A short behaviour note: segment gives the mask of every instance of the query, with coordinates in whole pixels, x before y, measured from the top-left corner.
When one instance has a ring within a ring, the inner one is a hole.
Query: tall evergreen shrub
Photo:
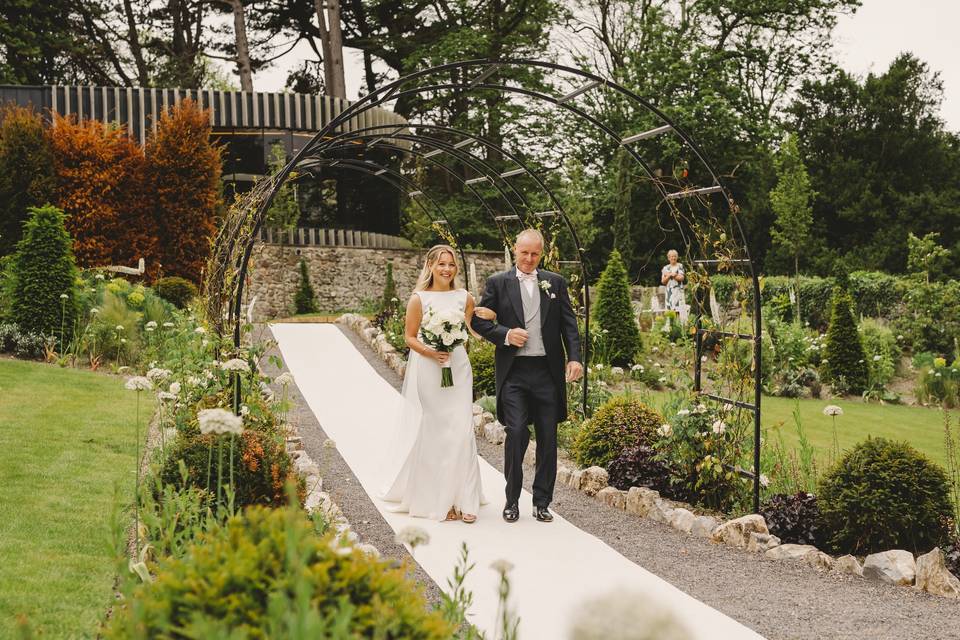
[[[857,328],[857,324],[852,311],[852,299],[845,289],[836,287],[832,301],[831,317],[826,340],[826,356],[825,371],[829,380],[836,385],[841,382],[845,391],[859,394],[866,388],[868,381],[868,367],[864,350]]]
[[[317,306],[314,291],[310,282],[306,261],[302,258],[299,265],[300,271],[300,279],[294,301],[297,314],[314,313],[317,311]]]
[[[50,205],[37,208],[32,206],[10,268],[13,281],[13,290],[11,316],[22,332],[60,336],[62,326],[64,342],[69,342],[77,314],[77,306],[75,285],[78,275],[72,251],[72,240],[65,228],[65,216],[61,210]]]
[[[595,318],[604,336],[611,363],[622,366],[633,362],[634,356],[641,346],[640,332],[632,307],[630,295],[630,285],[624,264],[619,252],[615,249],[610,255],[607,265],[601,276],[598,287],[598,298],[595,309]]]

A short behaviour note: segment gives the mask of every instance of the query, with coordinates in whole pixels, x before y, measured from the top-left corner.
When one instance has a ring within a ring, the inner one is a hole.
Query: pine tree
[[[598,287],[598,298],[595,308],[595,318],[603,335],[610,357],[611,363],[620,366],[630,364],[641,345],[639,329],[633,310],[630,293],[630,284],[620,253],[615,249],[610,255],[607,265],[601,276]]]
[[[842,383],[842,389],[851,393],[859,394],[866,388],[868,380],[868,370],[865,353],[852,311],[853,303],[850,294],[841,287],[837,287],[833,293],[831,317],[826,339],[826,359],[825,370],[830,381],[835,384]]]
[[[296,314],[315,313],[317,310],[317,306],[314,291],[310,282],[306,261],[302,258],[299,263],[300,273],[300,280],[294,301]]]
[[[21,237],[23,224],[27,217],[28,207],[44,205],[52,201],[55,189],[54,166],[53,154],[40,115],[31,109],[8,104],[0,110],[0,256],[12,253]]]
[[[22,331],[57,337],[63,332],[63,343],[69,342],[77,313],[77,306],[75,284],[78,274],[72,251],[72,240],[65,227],[65,216],[61,210],[50,205],[37,208],[32,206],[11,264],[11,270],[13,279],[12,318]]]

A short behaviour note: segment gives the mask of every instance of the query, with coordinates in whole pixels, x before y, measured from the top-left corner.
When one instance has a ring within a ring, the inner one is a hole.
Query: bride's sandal
[[[451,508],[448,513],[444,521],[456,521],[461,519],[461,515],[455,508]]]
[[[462,514],[461,519],[464,523],[471,524],[477,521],[477,516],[470,514]]]

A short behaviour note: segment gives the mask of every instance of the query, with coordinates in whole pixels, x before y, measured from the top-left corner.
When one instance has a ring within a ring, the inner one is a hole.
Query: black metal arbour
[[[697,309],[695,337],[694,391],[703,397],[752,411],[754,427],[754,510],[759,508],[760,471],[761,363],[761,335],[760,286],[738,216],[739,210],[711,163],[690,135],[650,102],[615,82],[592,73],[557,63],[519,59],[515,60],[471,60],[444,64],[412,73],[382,87],[352,104],[320,131],[269,182],[263,190],[244,202],[243,218],[220,235],[229,246],[216,248],[214,255],[223,261],[216,281],[222,286],[232,284],[232,300],[227,317],[233,324],[234,341],[239,347],[243,285],[255,237],[276,192],[293,170],[312,157],[318,159],[349,136],[357,139],[357,132],[339,133],[356,116],[400,97],[428,92],[459,91],[495,91],[523,96],[562,108],[580,120],[593,126],[628,154],[637,164],[676,220],[682,219],[676,202],[696,202],[709,209],[710,197],[715,194],[721,196],[744,257],[694,260],[695,265],[703,268],[744,266],[752,284],[753,334],[730,332],[702,327],[702,308]],[[701,383],[703,338],[712,334],[722,338],[751,340],[753,348],[753,403],[704,392]],[[709,178],[709,184],[687,186],[671,191],[666,181],[647,164],[633,144],[668,134],[677,136]],[[574,98],[598,89],[613,90],[632,105],[653,117],[660,125],[639,133],[622,134],[573,103]],[[487,82],[505,67],[536,68],[577,80],[580,84],[562,97],[523,87]],[[572,237],[584,284],[585,358],[587,362],[590,336],[589,276],[576,230],[557,200],[547,191],[559,215]],[[503,153],[517,168],[497,172],[497,177],[504,179],[517,175],[528,175],[541,187],[546,186],[534,170],[490,141],[484,140],[484,144]],[[456,147],[422,135],[404,134],[404,140],[432,145],[432,150],[452,154]],[[468,72],[474,68],[479,72],[465,82],[449,82],[453,71]],[[359,139],[368,146],[373,146],[392,136],[381,133],[368,143],[365,136]],[[418,84],[434,75],[443,80],[432,84]],[[234,242],[243,240],[242,252],[236,256]],[[583,382],[584,407],[586,411],[587,375]],[[493,176],[482,172],[483,181],[490,181]],[[397,134],[403,133],[396,125],[390,128]],[[228,273],[231,262],[236,273]],[[222,313],[222,309],[215,305],[211,309]],[[413,124],[416,129],[425,125]]]

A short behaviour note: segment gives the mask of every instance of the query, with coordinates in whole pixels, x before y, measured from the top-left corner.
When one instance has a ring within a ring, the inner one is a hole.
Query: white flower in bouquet
[[[153,386],[152,382],[147,377],[141,376],[135,376],[128,379],[125,384],[125,388],[128,390],[143,391],[147,391],[152,390]]]
[[[453,345],[456,341],[455,336],[451,333],[445,331],[441,333],[441,340],[445,346],[449,346]]]
[[[234,358],[225,362],[220,365],[223,370],[237,372],[250,372],[250,368],[247,362],[238,358]]]
[[[242,418],[225,409],[219,408],[213,408],[198,411],[198,418],[201,434],[222,434],[233,433],[238,435],[242,433],[243,429],[243,422]]]

